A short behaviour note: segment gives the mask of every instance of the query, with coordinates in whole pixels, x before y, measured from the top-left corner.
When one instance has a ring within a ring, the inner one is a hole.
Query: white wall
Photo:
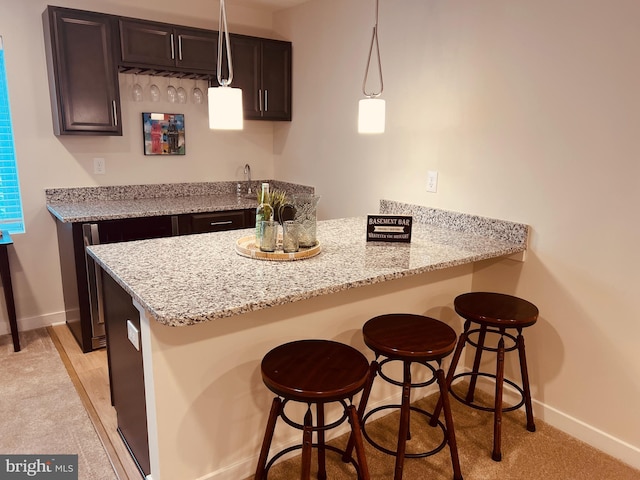
[[[297,8],[278,13],[275,18],[229,4],[228,13],[236,31],[258,34],[273,28],[293,43],[293,123],[272,125],[250,122],[244,134],[213,134],[203,126],[205,112],[186,106],[188,156],[163,159],[142,156],[138,116],[147,107],[124,101],[125,134],[123,138],[57,138],[52,135],[40,16],[46,0],[0,0],[0,33],[4,37],[17,150],[28,234],[15,236],[15,253],[11,255],[20,328],[60,320],[63,309],[54,222],[44,207],[44,189],[49,187],[235,179],[242,176],[242,165],[249,160],[255,175],[315,185],[322,196],[319,213],[325,218],[376,212],[380,197],[528,223],[533,230],[528,258],[523,265],[481,264],[474,275],[474,288],[512,292],[534,301],[541,310],[540,322],[526,333],[534,395],[543,405],[542,413],[557,424],[640,467],[640,421],[635,409],[640,390],[640,369],[635,344],[640,335],[640,320],[634,296],[638,287],[640,229],[637,224],[639,143],[637,137],[639,114],[640,3],[635,0],[482,0],[409,0],[380,2],[380,37],[388,114],[386,135],[367,137],[356,134],[356,114],[373,21],[373,0],[313,0]],[[215,28],[218,7],[203,0],[183,0],[176,15],[174,1],[140,0],[134,8],[124,0],[67,0],[59,5]],[[426,171],[440,171],[438,194],[425,193]],[[96,155],[107,159],[107,176],[93,176],[91,160]]]
[[[243,179],[243,164],[250,163],[254,178],[273,178],[273,128],[270,122],[247,122],[244,133],[213,132],[208,129],[206,105],[159,103],[134,103],[127,94],[133,79],[131,75],[121,75],[123,137],[55,137],[53,133],[48,89],[41,15],[49,0],[0,0],[0,33],[3,37],[14,131],[27,234],[13,236],[15,248],[9,249],[19,328],[24,330],[65,320],[54,219],[45,208],[44,189],[55,187],[209,181]],[[205,0],[160,1],[156,0],[59,0],[55,5],[200,27],[218,29],[218,3]],[[144,156],[142,150],[141,113],[159,110],[185,114],[187,150],[185,156]],[[272,16],[267,12],[231,5],[226,8],[231,30],[240,33],[271,36]],[[93,175],[93,157],[106,158],[106,175]],[[0,307],[0,334],[9,332],[3,303]],[[159,78],[159,85],[166,88],[168,79]],[[183,87],[193,87],[192,81],[183,81]],[[140,82],[146,86],[147,77],[139,77]],[[200,88],[205,89],[205,83],[200,81]]]
[[[640,467],[640,418],[637,414],[640,374],[637,350],[640,322],[636,298],[640,272],[638,212],[639,193],[640,57],[640,3],[636,0],[569,0],[517,1],[381,0],[379,32],[387,106],[387,132],[381,136],[359,136],[356,132],[357,108],[373,24],[373,0],[315,0],[276,16],[275,28],[294,43],[294,118],[290,128],[275,127],[276,176],[314,185],[322,198],[319,207],[323,217],[339,217],[376,211],[380,197],[528,223],[533,231],[527,261],[521,265],[482,263],[474,274],[474,288],[514,293],[535,302],[541,310],[539,323],[526,332],[534,397],[543,407],[538,413],[560,426]],[[425,192],[427,170],[439,171],[438,193]]]

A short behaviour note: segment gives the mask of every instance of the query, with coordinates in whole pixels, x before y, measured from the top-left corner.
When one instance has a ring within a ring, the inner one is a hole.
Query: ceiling
[[[251,6],[256,6],[262,8],[266,8],[275,11],[284,9],[299,5],[305,3],[310,0],[233,0],[234,3]]]

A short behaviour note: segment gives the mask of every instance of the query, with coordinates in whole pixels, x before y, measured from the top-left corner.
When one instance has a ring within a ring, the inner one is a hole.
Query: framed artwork
[[[144,155],[185,155],[185,137],[184,114],[162,113],[142,113]]]

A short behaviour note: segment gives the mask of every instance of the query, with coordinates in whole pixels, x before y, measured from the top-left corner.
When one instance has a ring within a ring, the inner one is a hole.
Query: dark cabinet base
[[[140,343],[140,322],[138,310],[134,307],[131,297],[115,282],[111,276],[102,272],[105,309],[105,320],[107,335],[107,352],[112,403],[117,413],[118,431],[131,454],[143,477],[150,474],[150,466],[146,412],[146,403],[142,351]],[[129,327],[137,339],[140,351],[129,341]]]

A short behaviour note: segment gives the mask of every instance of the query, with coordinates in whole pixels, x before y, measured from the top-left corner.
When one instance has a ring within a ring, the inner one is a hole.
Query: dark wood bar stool
[[[375,317],[366,322],[363,328],[363,336],[366,344],[376,354],[376,359],[371,363],[369,380],[364,390],[358,412],[362,422],[363,435],[372,446],[385,453],[396,457],[394,480],[402,480],[405,458],[424,458],[439,452],[448,444],[449,446],[455,480],[462,480],[453,422],[444,372],[441,367],[441,361],[455,349],[457,336],[454,330],[443,322],[426,316],[410,314],[388,314]],[[412,410],[426,416],[425,427],[430,423],[431,414],[410,404],[410,393],[412,388],[424,387],[438,382],[446,426],[436,418],[432,426],[440,426],[443,436],[442,442],[433,450],[417,453],[406,453],[407,440],[411,438],[410,429],[410,415]],[[396,451],[388,449],[378,443],[366,432],[366,421],[373,414],[384,409],[400,409],[400,423]],[[400,405],[384,405],[376,408],[365,414],[367,401],[376,375],[388,382],[402,388],[402,399]],[[411,364],[420,363],[432,372],[431,378],[423,382],[412,383]],[[403,363],[403,377],[402,381],[391,378],[383,372],[384,365],[395,360]],[[349,456],[355,440],[352,435],[345,453]],[[436,368],[428,362],[437,362]],[[384,358],[378,363],[380,356]]]
[[[284,455],[297,449],[302,449],[302,470],[300,479],[310,480],[312,448],[316,448],[318,453],[318,480],[327,479],[325,451],[329,450],[339,453],[344,461],[353,465],[359,480],[370,480],[365,456],[361,428],[357,412],[352,403],[353,396],[364,389],[369,375],[369,365],[365,356],[353,347],[330,340],[301,340],[278,346],[266,354],[261,363],[262,378],[266,386],[277,395],[273,400],[254,480],[265,480],[273,463]],[[277,453],[267,462],[271,443],[278,418],[282,418],[288,425],[303,431],[302,443],[285,449]],[[325,432],[340,425],[348,419],[351,425],[351,430],[355,443],[357,461],[338,448],[325,444]],[[297,423],[286,415],[285,406],[289,401],[306,403],[308,407],[302,424]],[[343,406],[343,415],[330,424],[325,425],[325,404],[336,402]],[[313,425],[312,404],[316,405],[316,423]],[[317,442],[313,444],[313,432],[316,432]]]
[[[539,311],[535,305],[518,297],[504,294],[488,292],[473,292],[460,295],[454,299],[454,310],[465,319],[464,330],[459,339],[447,377],[447,382],[452,395],[459,401],[479,410],[494,412],[494,429],[492,457],[494,461],[501,461],[501,435],[502,413],[515,410],[524,405],[526,410],[527,430],[535,432],[535,425],[533,416],[524,341],[522,329],[536,323]],[[489,407],[474,403],[475,388],[478,377],[485,377],[496,379],[494,405]],[[518,349],[519,355],[522,386],[517,385],[514,381],[504,378],[505,353]],[[476,348],[472,372],[454,373],[463,348],[468,343]],[[489,351],[497,354],[496,374],[479,371],[483,351]],[[505,382],[518,391],[523,399],[515,405],[507,407],[503,406],[503,386]],[[469,388],[464,399],[451,388],[452,381],[462,377],[470,377]],[[500,337],[496,348],[485,345],[487,333],[498,334]],[[442,405],[438,404],[432,420],[437,419]],[[513,345],[505,348],[505,337],[512,341]],[[477,342],[471,339],[469,335],[478,333]],[[517,330],[517,337],[507,331],[512,329]],[[470,329],[473,323],[479,328]]]

